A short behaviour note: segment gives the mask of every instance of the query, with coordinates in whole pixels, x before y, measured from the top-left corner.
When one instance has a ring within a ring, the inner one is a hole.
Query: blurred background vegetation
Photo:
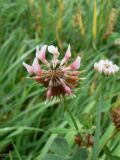
[[[52,44],[58,46],[61,53],[61,57],[63,56],[69,43],[71,44],[72,56],[80,55],[82,57],[81,68],[87,71],[80,77],[86,77],[86,79],[75,92],[77,96],[74,100],[68,98],[68,104],[70,109],[74,114],[83,131],[91,131],[95,121],[95,114],[97,99],[99,91],[99,86],[96,82],[97,77],[94,73],[93,69],[93,65],[95,61],[101,58],[107,58],[113,61],[120,66],[120,0],[0,0],[0,159],[21,160],[31,160],[33,159],[40,160],[44,159],[48,152],[54,139],[58,134],[64,137],[73,149],[75,132],[71,128],[71,124],[65,115],[63,115],[64,110],[63,103],[59,103],[59,100],[54,100],[46,104],[45,103],[45,98],[43,94],[45,88],[26,78],[27,76],[26,70],[22,67],[22,61],[25,61],[30,64],[35,54],[35,48],[37,45],[48,44],[48,45]],[[120,106],[120,74],[118,74],[116,79],[106,78],[105,82],[106,86],[104,90],[105,102],[103,102],[103,116],[102,123],[103,135],[100,141],[101,159],[106,159],[111,157],[120,159],[119,154],[120,156],[120,138],[119,136],[109,144],[107,150],[104,146],[106,140],[113,131],[109,111],[113,107]]]

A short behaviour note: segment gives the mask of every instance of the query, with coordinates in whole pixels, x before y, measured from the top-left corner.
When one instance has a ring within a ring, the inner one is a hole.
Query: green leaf
[[[106,144],[104,148],[104,152],[106,155],[106,157],[110,159],[111,160],[112,160],[112,155],[110,150],[107,146]]]
[[[67,142],[64,138],[60,137],[59,137],[55,138],[55,139],[52,144],[51,147],[51,151],[56,153],[57,154],[63,156],[67,156],[65,155],[69,154],[69,150],[70,150],[69,146]]]
[[[56,155],[51,154],[47,154],[43,160],[64,160],[63,157],[60,157]]]
[[[106,106],[101,108],[101,112],[106,112],[110,110],[111,106],[109,102],[110,101],[104,101],[104,106]]]
[[[112,33],[109,37],[107,41],[109,42],[107,43],[113,43],[116,39],[120,37],[120,34],[118,33],[114,33],[116,32]]]
[[[111,124],[101,138],[99,144],[99,153],[100,153],[102,149],[106,144],[109,140],[114,131],[114,127],[113,124]]]
[[[70,126],[72,128],[74,128],[74,125],[72,120],[69,114],[67,113],[69,112],[64,112],[64,116],[67,122]]]
[[[57,127],[58,128],[52,128],[51,131],[52,133],[61,134],[65,134],[72,131],[73,130],[69,129]]]
[[[75,128],[75,124],[74,124],[72,119],[69,113],[68,112],[64,112],[64,115],[67,122],[70,126],[71,128]],[[79,129],[79,131],[82,127],[82,125],[76,117],[74,115],[74,119]]]
[[[65,136],[65,137],[68,142],[69,146],[73,147],[71,146],[76,142],[74,141],[76,133],[75,131],[72,131],[68,132]]]
[[[114,156],[113,155],[112,160],[120,160],[120,157],[116,156]]]
[[[102,95],[100,95],[99,103],[96,109],[96,128],[94,141],[93,150],[92,159],[98,159],[99,153],[99,142],[101,130],[101,114],[102,100]]]
[[[95,106],[96,102],[95,100],[94,100],[90,102],[85,108],[83,112],[85,114],[86,114],[90,113],[91,109]]]
[[[88,156],[88,154],[87,149],[83,148],[78,148],[78,146],[74,153],[74,155],[68,160],[87,160]]]

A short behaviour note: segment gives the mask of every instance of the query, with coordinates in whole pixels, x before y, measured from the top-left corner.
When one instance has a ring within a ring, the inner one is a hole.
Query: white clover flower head
[[[110,76],[108,75],[113,75],[117,72],[119,71],[119,67],[115,64],[112,63],[112,61],[106,60],[100,60],[100,61],[95,63],[94,65],[94,69],[99,73],[103,73],[105,75]]]
[[[43,84],[47,89],[46,95],[47,99],[49,99],[57,96],[60,97],[65,95],[66,94],[74,96],[73,91],[78,85],[79,84],[79,80],[81,80],[83,79],[78,77],[78,76],[80,73],[80,71],[77,71],[80,67],[81,58],[78,56],[72,64],[68,64],[68,60],[70,59],[71,55],[70,45],[69,45],[64,57],[63,58],[62,60],[58,60],[59,56],[58,48],[53,46],[54,45],[48,46],[48,50],[51,54],[52,52],[53,57],[51,62],[48,62],[46,58],[46,53],[47,45],[43,45],[39,51],[39,47],[36,48],[36,57],[33,61],[32,65],[29,65],[24,62],[23,61],[23,65],[29,73],[35,75],[35,76],[31,78],[35,80],[39,83]],[[44,69],[40,67],[39,61],[37,60],[40,60],[44,65]]]

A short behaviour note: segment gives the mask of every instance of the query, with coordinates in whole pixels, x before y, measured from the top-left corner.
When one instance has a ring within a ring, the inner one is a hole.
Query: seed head
[[[77,135],[76,135],[74,139],[75,143],[80,147],[83,147],[84,146],[83,142],[83,138]]]
[[[74,140],[76,144],[80,147],[92,147],[94,142],[94,138],[92,134],[88,133],[82,136],[82,137],[78,135],[76,135]]]
[[[44,45],[39,51],[39,47],[36,48],[36,57],[33,61],[33,65],[29,65],[24,62],[23,61],[23,65],[27,70],[30,74],[34,74],[35,76],[31,78],[35,80],[39,83],[43,84],[47,89],[46,95],[47,99],[58,96],[60,97],[66,95],[64,94],[73,95],[73,89],[77,87],[79,83],[80,78],[78,78],[78,76],[80,73],[80,71],[77,71],[80,67],[81,58],[78,56],[72,64],[67,64],[68,60],[70,59],[71,55],[70,45],[69,45],[64,57],[61,61],[58,58],[60,54],[57,47],[53,46],[54,45],[48,46],[48,49],[49,53],[52,53],[53,57],[52,61],[50,62],[47,61],[46,57],[46,53],[47,45]],[[39,63],[38,60],[40,60],[44,65],[45,70],[41,68]]]
[[[120,131],[120,106],[119,108],[115,108],[112,112],[111,114],[112,120],[116,128],[116,129]]]

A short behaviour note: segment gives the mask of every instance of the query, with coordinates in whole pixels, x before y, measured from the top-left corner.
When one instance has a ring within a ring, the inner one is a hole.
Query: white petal
[[[119,67],[116,65],[114,65],[114,69],[116,73],[117,72],[119,71]]]
[[[59,54],[58,49],[58,48],[52,45],[48,46],[48,51],[53,54],[57,54],[58,55]]]
[[[104,66],[99,64],[98,69],[99,73],[102,73],[104,69]]]
[[[97,63],[100,65],[104,65],[105,64],[105,60],[101,60]]]

